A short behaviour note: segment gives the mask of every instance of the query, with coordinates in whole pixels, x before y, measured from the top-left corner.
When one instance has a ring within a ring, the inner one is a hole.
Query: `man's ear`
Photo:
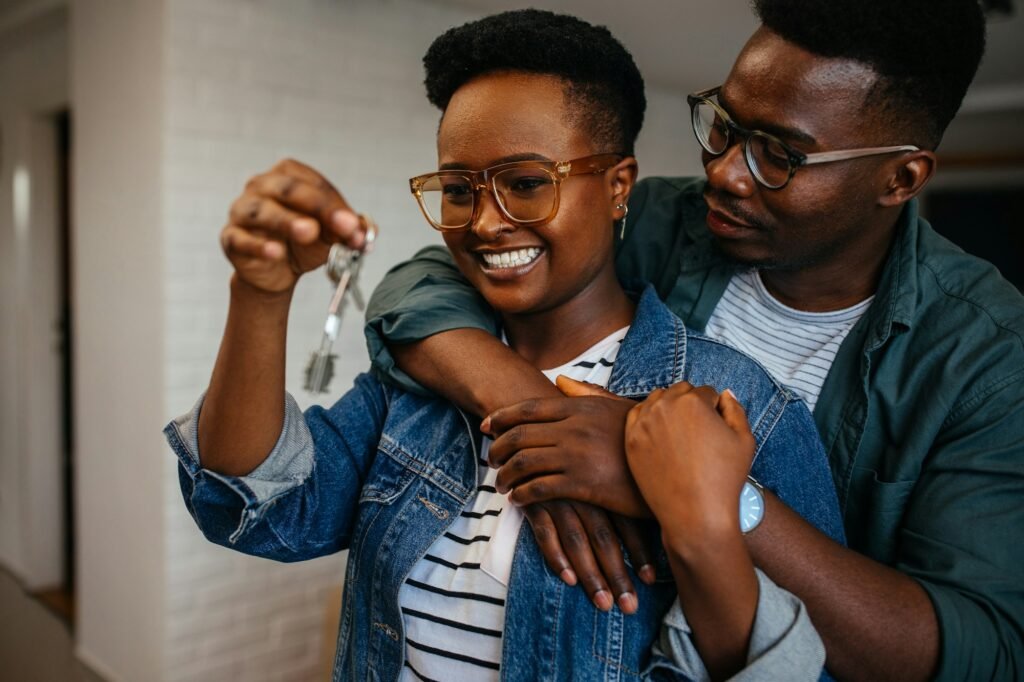
[[[609,170],[606,176],[610,185],[612,196],[612,211],[614,220],[621,220],[624,216],[626,211],[615,207],[627,205],[631,191],[636,182],[638,173],[638,165],[634,156],[627,156]]]
[[[880,205],[887,207],[893,207],[898,206],[917,196],[935,173],[937,161],[933,151],[921,150],[904,156],[896,160],[892,165],[887,185],[883,193],[879,198]]]

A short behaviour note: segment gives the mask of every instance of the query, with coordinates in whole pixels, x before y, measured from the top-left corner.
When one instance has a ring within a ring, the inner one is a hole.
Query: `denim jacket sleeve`
[[[367,306],[365,332],[368,351],[376,374],[399,387],[416,394],[429,395],[428,391],[399,369],[385,343],[400,343],[420,340],[441,332],[459,328],[477,328],[496,335],[498,326],[495,313],[477,291],[464,278],[455,265],[447,248],[431,245],[419,251],[413,258],[394,267],[374,291]]]
[[[759,584],[759,598],[748,651],[746,667],[730,679],[739,682],[765,680],[813,681],[818,680],[825,662],[824,645],[811,622],[805,606],[799,599],[777,586],[759,570],[755,569]],[[664,619],[659,637],[652,650],[652,661],[644,677],[653,680],[692,680],[696,682],[706,682],[711,679],[692,641],[691,629],[677,599]]]
[[[187,414],[169,423],[163,432],[179,461],[179,481],[187,508],[209,541],[249,554],[282,561],[300,561],[346,549],[362,482],[375,454],[386,414],[386,401],[382,385],[365,373],[356,378],[355,386],[328,410],[316,405],[303,415],[291,395],[285,395],[285,420],[277,444],[261,465],[245,476],[226,476],[201,467],[198,442],[198,421],[203,399]]]

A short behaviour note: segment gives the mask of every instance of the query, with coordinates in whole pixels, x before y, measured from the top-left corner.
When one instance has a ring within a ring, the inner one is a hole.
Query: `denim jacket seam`
[[[461,504],[465,503],[472,491],[465,488],[459,483],[439,469],[413,455],[392,437],[385,433],[380,438],[380,449],[386,454],[390,456],[401,466],[417,475],[421,478],[434,484],[439,488]]]

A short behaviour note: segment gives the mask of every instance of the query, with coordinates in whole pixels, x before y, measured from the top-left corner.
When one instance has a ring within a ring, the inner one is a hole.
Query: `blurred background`
[[[433,168],[437,114],[424,99],[420,58],[433,38],[450,27],[521,3],[497,0],[0,0],[0,615],[0,677],[4,680],[321,680],[330,667],[344,565],[343,555],[292,566],[241,556],[207,543],[187,515],[180,496],[174,459],[160,436],[164,423],[189,409],[207,383],[226,315],[229,269],[216,240],[230,203],[250,177],[289,155],[324,171],[357,209],[374,215],[383,232],[362,273],[367,293],[390,267],[425,244],[441,242],[419,214],[406,179]],[[996,262],[1007,278],[1024,288],[1024,19],[1009,0],[991,2],[989,53],[940,151],[940,170],[923,203],[934,224],[967,249]],[[687,117],[686,93],[722,82],[737,52],[756,26],[745,0],[635,0],[627,6],[605,0],[533,2],[607,25],[634,54],[648,84],[649,115],[637,149],[642,175],[702,173]],[[300,283],[290,324],[288,386],[304,406],[312,401],[302,390],[302,367],[318,340],[330,291],[326,278],[315,272]],[[342,331],[336,395],[367,365],[359,316],[351,310]]]

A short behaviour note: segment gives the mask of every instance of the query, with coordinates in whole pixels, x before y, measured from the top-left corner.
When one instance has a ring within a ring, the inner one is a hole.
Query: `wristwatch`
[[[765,512],[765,501],[762,486],[749,475],[741,491],[739,505],[740,526],[742,533],[746,534],[754,530],[763,520]]]

